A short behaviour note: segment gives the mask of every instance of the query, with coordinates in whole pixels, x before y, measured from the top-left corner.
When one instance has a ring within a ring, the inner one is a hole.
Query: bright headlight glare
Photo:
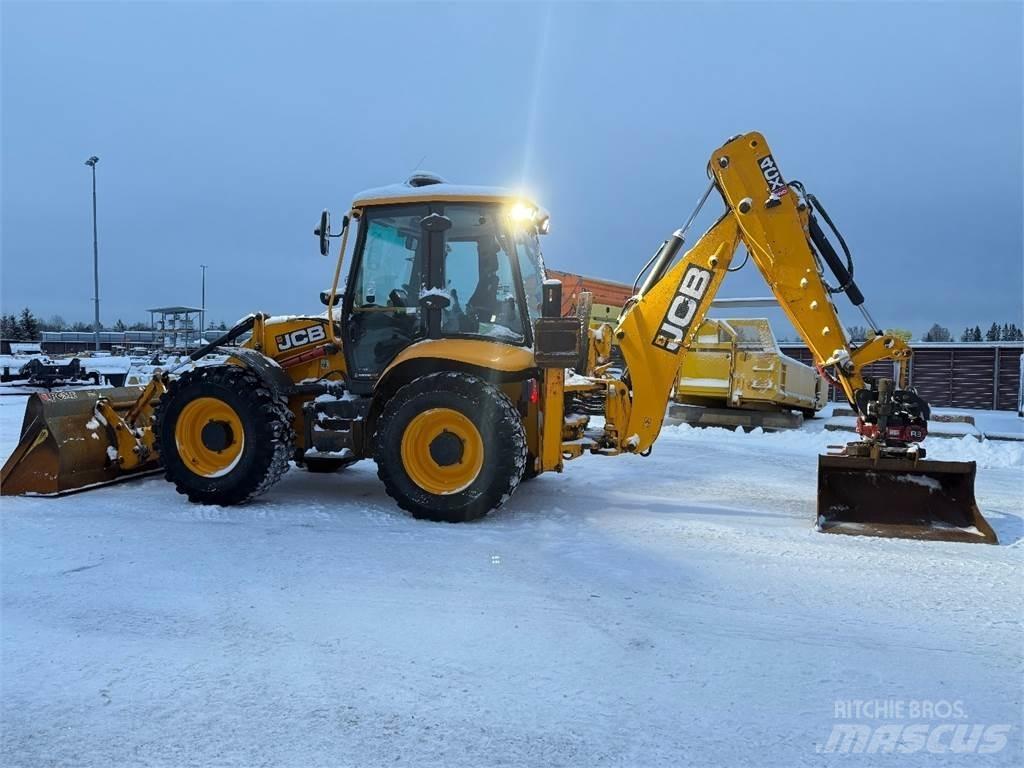
[[[532,220],[535,213],[535,209],[521,202],[517,202],[510,210],[510,215],[513,220],[519,222],[523,222]]]

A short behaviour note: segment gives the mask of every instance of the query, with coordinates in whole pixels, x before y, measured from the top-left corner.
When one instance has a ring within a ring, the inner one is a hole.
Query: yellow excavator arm
[[[911,351],[901,339],[881,332],[865,310],[865,315],[876,336],[856,349],[850,344],[830,295],[844,289],[856,305],[863,306],[863,297],[852,280],[852,272],[843,265],[812,215],[812,202],[799,183],[785,183],[765,139],[756,132],[735,137],[713,153],[709,165],[710,184],[698,204],[698,212],[714,188],[719,191],[727,210],[680,259],[689,222],[666,241],[653,259],[644,285],[625,309],[614,332],[628,369],[632,394],[626,427],[617,429],[624,450],[644,452],[657,437],[682,357],[694,342],[702,322],[741,244],[745,247],[786,314],[812,352],[819,370],[834,369],[836,383],[856,407],[856,392],[865,388],[864,367],[879,360],[893,359],[905,370]],[[841,285],[830,290],[819,259],[834,267]]]
[[[785,313],[812,352],[817,369],[843,392],[855,410],[860,439],[847,443],[840,453],[818,456],[818,531],[995,543],[997,537],[974,502],[975,463],[924,461],[929,405],[911,389],[905,389],[911,351],[903,340],[881,330],[864,307],[864,298],[853,279],[853,263],[846,245],[821,203],[797,181],[785,181],[766,141],[758,132],[736,136],[712,154],[709,165],[710,182],[686,224],[666,240],[642,272],[647,277],[623,310],[614,332],[626,365],[622,378],[563,376],[544,366],[544,438],[541,469],[561,469],[563,461],[586,452],[612,455],[624,452],[646,454],[656,441],[683,357],[695,342],[699,329],[740,245],[745,246]],[[874,337],[855,347],[848,338],[831,298],[843,292],[861,311]],[[688,229],[714,189],[725,202],[725,211],[688,251],[683,248]],[[900,370],[893,378],[865,376],[867,365],[891,359]],[[593,413],[596,401],[603,401],[604,425],[598,430],[587,429],[587,416],[571,411]],[[847,258],[840,258],[820,222],[829,227]],[[563,419],[562,401],[571,404]],[[837,284],[830,286],[826,268]]]

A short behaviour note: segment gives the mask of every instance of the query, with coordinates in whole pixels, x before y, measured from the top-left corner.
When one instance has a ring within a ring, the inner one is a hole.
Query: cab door
[[[354,256],[354,262],[344,304],[344,340],[350,380],[359,389],[358,383],[365,382],[371,386],[391,360],[404,348],[424,337],[426,329],[419,296],[424,280],[428,241],[420,222],[431,212],[426,204],[372,207],[364,210]]]

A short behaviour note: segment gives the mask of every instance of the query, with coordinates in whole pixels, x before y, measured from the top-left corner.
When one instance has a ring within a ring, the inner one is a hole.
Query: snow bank
[[[924,442],[930,459],[949,461],[976,461],[979,468],[1024,468],[1024,442],[1016,441],[1001,441],[987,440],[979,441],[969,436],[957,439],[939,439]]]
[[[695,442],[719,442],[747,446],[768,452],[783,451],[802,455],[826,453],[830,446],[843,445],[856,437],[850,433],[815,430],[813,425],[806,429],[767,433],[758,428],[748,433],[721,428],[700,428],[681,423],[679,426],[664,426],[659,440]],[[942,438],[926,440],[923,444],[929,459],[948,461],[975,461],[980,469],[1024,468],[1024,442],[1008,441],[978,440],[970,435],[959,438]]]

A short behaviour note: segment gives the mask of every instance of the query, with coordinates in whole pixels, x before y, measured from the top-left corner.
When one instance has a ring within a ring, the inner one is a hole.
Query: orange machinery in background
[[[634,292],[630,285],[547,268],[546,273],[549,278],[561,280],[562,286],[562,316],[568,316],[576,313],[577,298],[580,293],[586,291],[592,294],[590,321],[592,328],[606,322],[614,325],[626,301]]]

